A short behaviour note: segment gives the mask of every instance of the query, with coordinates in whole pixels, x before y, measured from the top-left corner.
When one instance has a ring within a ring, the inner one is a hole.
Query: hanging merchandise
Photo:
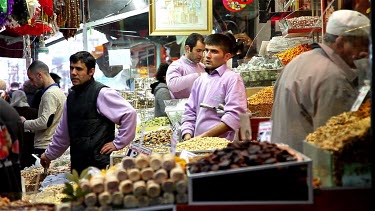
[[[41,6],[41,8],[45,14],[49,16],[53,16],[53,11],[54,13],[53,8],[54,10],[53,5],[53,1],[51,0],[39,0],[39,2]]]
[[[51,27],[44,23],[39,22],[32,24],[28,24],[21,26],[20,26],[13,28],[7,28],[7,32],[8,31],[16,33],[21,36],[26,35],[31,35],[38,36],[42,34],[48,34],[52,32],[53,31]]]
[[[58,26],[65,29],[60,29],[60,32],[62,32],[65,39],[67,39],[75,36],[80,25],[81,18],[80,17],[80,1],[78,0],[65,0],[64,7],[63,5],[64,10],[57,17]],[[64,25],[59,25],[59,19],[61,19],[62,18],[66,20],[65,22],[64,20]]]
[[[238,3],[242,1],[240,0],[223,0],[223,4],[226,9],[231,12],[238,12],[242,10],[246,7],[247,4]]]
[[[12,20],[6,25],[7,31],[18,34],[19,36],[28,35],[33,35],[38,36],[42,34],[48,34],[55,33],[51,25],[52,16],[48,16],[46,10],[42,8],[50,8],[48,1],[44,1],[28,0],[26,1],[27,7],[26,11],[30,16],[25,25],[24,21],[21,22],[12,16]],[[22,0],[15,0],[18,1]],[[53,11],[52,14],[53,16]]]
[[[10,21],[9,17],[12,12],[12,10],[14,2],[13,0],[0,0],[0,27],[4,26],[6,23]]]
[[[14,4],[13,11],[11,15],[11,17],[21,25],[29,24],[28,23],[28,21],[30,17],[29,14],[28,6],[27,5],[26,0],[14,0]]]
[[[0,12],[7,12],[7,7],[8,9],[7,5],[8,7],[7,3],[8,5],[7,0],[1,0],[0,3]]]

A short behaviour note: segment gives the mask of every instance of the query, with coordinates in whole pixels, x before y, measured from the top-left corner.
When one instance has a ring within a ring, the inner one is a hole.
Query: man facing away
[[[135,138],[136,120],[136,111],[117,91],[106,86],[94,80],[96,59],[88,52],[84,51],[80,51],[70,56],[70,78],[73,86],[65,105],[63,115],[51,143],[41,157],[41,163],[44,167],[48,167],[51,161],[61,156],[70,145],[71,165],[71,169],[80,172],[91,165],[100,169],[105,169],[110,160],[110,152],[121,149],[130,143]],[[115,124],[119,125],[118,134],[115,136]]]
[[[350,110],[358,94],[358,71],[355,64],[356,60],[366,57],[368,54],[370,20],[365,16],[358,12],[350,10],[339,10],[332,13],[328,21],[326,29],[326,33],[323,38],[323,44],[314,44],[314,49],[304,53],[293,59],[283,70],[275,85],[275,98],[271,118],[273,125],[271,140],[275,143],[285,143],[296,150],[303,151],[303,142],[307,135],[326,123],[329,118]]]
[[[182,124],[181,128],[183,140],[187,140],[193,137],[218,137],[225,138],[229,140],[234,140],[235,131],[240,128],[239,114],[247,112],[247,103],[245,87],[242,79],[240,75],[230,70],[226,63],[232,56],[231,52],[234,45],[228,36],[221,34],[210,34],[205,40],[205,62],[207,74],[204,74],[195,81],[188,101],[185,106],[185,111],[182,117]],[[224,114],[219,113],[214,109],[200,107],[201,102],[217,108],[222,103]]]
[[[166,78],[167,85],[170,91],[172,99],[188,98],[190,94],[192,86],[194,82],[204,71],[204,66],[201,62],[203,56],[204,48],[205,50],[204,37],[197,33],[191,33],[187,38],[185,42],[185,55],[170,64],[167,71]]]
[[[30,130],[35,132],[34,141],[34,153],[40,155],[44,152],[48,145],[51,141],[61,117],[62,116],[63,106],[66,100],[66,96],[63,92],[53,80],[49,73],[49,69],[47,65],[41,61],[36,60],[29,67],[27,71],[28,78],[35,87],[42,90],[42,95],[41,100],[38,111],[38,118],[33,120],[27,120],[23,117],[21,117],[25,130]]]

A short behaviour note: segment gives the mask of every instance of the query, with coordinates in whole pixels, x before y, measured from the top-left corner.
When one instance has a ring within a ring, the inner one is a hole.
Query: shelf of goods
[[[135,109],[144,109],[153,108],[154,106],[154,96],[151,92],[150,84],[151,85],[156,80],[153,78],[136,78],[134,82],[135,86],[134,91],[119,91],[119,92],[123,98],[127,100]]]
[[[371,154],[371,140],[370,129],[371,125],[370,112],[370,102],[366,101],[358,111],[346,112],[330,118],[324,126],[320,127],[315,131],[307,136],[306,140],[303,144],[303,150],[306,155],[313,159],[313,173],[314,177],[319,183],[321,187],[371,187],[371,165],[370,160]]]
[[[307,157],[289,148],[265,142],[246,141],[244,142],[232,142],[225,148],[216,151],[211,154],[193,162],[187,163],[189,205],[226,204],[301,204],[313,202],[312,172],[312,161]]]
[[[282,35],[285,37],[292,37],[301,36],[312,37],[312,35],[316,34],[320,34],[322,31],[322,27],[321,21],[319,16],[299,16],[301,17],[296,17],[283,19],[279,22],[280,28],[282,31]]]
[[[281,61],[276,57],[253,57],[250,61],[240,64],[237,68],[233,68],[233,72],[234,71],[239,73],[243,79],[244,83],[246,87],[269,86],[273,84],[277,79],[279,74],[283,67]]]
[[[177,143],[176,148],[176,154],[179,155],[184,149],[196,155],[204,155],[214,151],[216,149],[220,149],[226,147],[229,142],[227,139],[214,137],[207,137],[203,138],[193,138],[187,141]],[[152,153],[159,153],[164,154],[170,152],[170,146],[172,131],[169,127],[168,129],[164,129],[152,131],[146,134],[144,138],[142,146],[152,151]],[[128,146],[120,150],[112,152],[110,156],[110,165],[113,166],[120,162],[124,157],[128,156]],[[139,143],[139,139],[137,139],[133,142]]]

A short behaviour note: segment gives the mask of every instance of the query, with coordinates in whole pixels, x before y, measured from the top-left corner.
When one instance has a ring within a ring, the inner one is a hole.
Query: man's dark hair
[[[169,64],[165,63],[161,63],[159,66],[156,74],[155,77],[157,81],[165,83],[166,82],[165,78],[166,74]]]
[[[201,34],[195,33],[191,33],[193,34],[190,34],[187,38],[185,42],[186,43],[184,44],[189,46],[191,50],[196,46],[198,41],[202,41],[200,42],[204,43],[204,38]]]
[[[206,37],[205,41],[204,41],[206,45],[219,46],[224,52],[225,53],[231,53],[233,49],[233,43],[229,37],[223,34],[211,34]]]
[[[19,88],[20,87],[20,83],[16,82],[12,82],[10,85],[10,87],[15,88]]]
[[[238,49],[236,41],[236,39],[232,33],[228,31],[223,33],[225,34],[224,35],[228,36],[233,44],[233,47],[231,53],[235,55],[237,53]]]
[[[96,61],[95,59],[89,52],[85,51],[80,51],[70,56],[70,62],[73,63],[82,62],[86,65],[88,72],[93,68],[95,68]]]
[[[57,74],[55,73],[50,73],[50,75],[55,82],[60,79],[62,78]]]
[[[29,68],[27,69],[33,73],[37,73],[38,71],[38,70],[44,73],[45,74],[49,74],[49,69],[47,65],[43,62],[38,60],[36,60],[28,67]]]

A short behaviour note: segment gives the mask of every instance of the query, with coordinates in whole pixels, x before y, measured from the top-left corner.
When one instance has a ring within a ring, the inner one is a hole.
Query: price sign
[[[272,123],[271,121],[264,121],[259,123],[258,136],[258,140],[261,141],[266,141],[271,142]]]
[[[239,134],[240,132],[239,140],[241,141],[250,140],[248,141],[252,140],[250,121],[250,115],[247,113],[243,113],[241,114],[240,115],[240,127]]]
[[[126,156],[132,157],[136,157],[139,153],[144,154],[149,156],[150,154],[151,156],[152,151],[150,149],[146,148],[141,145],[135,143],[131,143],[129,146],[129,147],[126,153]]]
[[[365,98],[367,94],[370,89],[370,86],[366,85],[364,86],[360,89],[359,94],[351,109],[351,111],[357,111]]]

